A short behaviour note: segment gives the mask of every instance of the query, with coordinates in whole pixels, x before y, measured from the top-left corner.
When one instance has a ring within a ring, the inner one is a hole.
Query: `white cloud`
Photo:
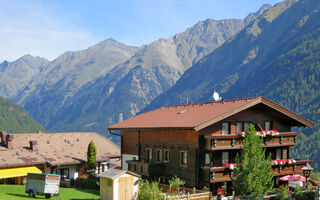
[[[85,48],[93,44],[93,37],[89,32],[80,29],[70,22],[73,16],[59,16],[59,5],[42,5],[40,1],[0,1],[0,60],[7,60],[12,61],[26,54],[32,54],[30,55],[45,57],[49,59],[53,59],[67,50],[77,50]],[[65,17],[68,17],[69,23]]]

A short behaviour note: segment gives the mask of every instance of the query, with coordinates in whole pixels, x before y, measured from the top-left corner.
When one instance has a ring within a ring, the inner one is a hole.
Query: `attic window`
[[[183,113],[187,112],[187,110],[183,110],[177,113],[179,114],[183,114]]]

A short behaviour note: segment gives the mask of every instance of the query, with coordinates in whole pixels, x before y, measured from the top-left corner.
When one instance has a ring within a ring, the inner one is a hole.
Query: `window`
[[[205,156],[205,165],[210,165],[211,163],[211,153],[206,153]]]
[[[136,165],[134,165],[134,171],[137,171]]]
[[[229,152],[222,152],[222,163],[223,167],[226,163],[229,163]]]
[[[222,125],[222,135],[225,135],[230,134],[230,123],[227,122],[223,122]]]
[[[187,164],[187,152],[185,151],[181,151],[180,154],[180,164],[184,166],[188,165]]]
[[[152,149],[148,148],[146,150],[146,160],[147,162],[151,162],[152,158]]]
[[[249,127],[250,122],[244,122],[243,125],[243,130],[246,131],[248,130],[248,125]]]
[[[272,130],[272,122],[270,121],[265,121],[265,128],[264,126],[265,130]]]
[[[276,151],[276,159],[281,159],[281,148],[277,148]]]
[[[69,179],[69,168],[59,168],[58,170],[57,168],[57,173],[55,173],[61,175],[62,179],[64,180],[65,179]]]
[[[131,164],[128,164],[128,170],[131,170]]]
[[[169,152],[169,150],[164,150],[164,161],[167,162],[168,162],[170,157]]]
[[[112,186],[112,180],[108,179],[108,186]]]
[[[156,152],[156,160],[157,162],[161,162],[162,160],[162,150],[161,149],[157,149]]]
[[[237,132],[239,132],[243,131],[243,123],[241,122],[237,122],[236,129]]]
[[[140,166],[140,172],[143,172],[143,166]]]

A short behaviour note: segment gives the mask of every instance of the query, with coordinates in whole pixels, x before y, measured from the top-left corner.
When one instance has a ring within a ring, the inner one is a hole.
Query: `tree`
[[[234,175],[235,179],[233,181],[233,187],[237,195],[246,195],[265,194],[268,190],[272,189],[273,183],[273,175],[271,172],[272,165],[271,154],[266,159],[265,149],[261,147],[263,141],[261,137],[256,134],[255,130],[254,125],[250,124],[248,129],[243,140],[243,148],[241,151],[241,155],[237,155],[236,160],[236,167],[234,171]]]
[[[88,146],[87,157],[87,170],[90,172],[95,172],[96,166],[96,147],[93,141],[91,140]]]

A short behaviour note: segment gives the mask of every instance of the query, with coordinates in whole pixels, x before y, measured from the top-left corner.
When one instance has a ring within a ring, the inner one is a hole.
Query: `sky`
[[[26,54],[43,57],[52,60],[66,51],[74,51],[84,49],[106,39],[111,38],[128,45],[139,46],[150,43],[160,38],[166,38],[183,31],[202,20],[211,19],[217,19],[243,18],[248,14],[256,11],[264,4],[275,4],[281,0],[115,0],[10,0],[0,0],[0,61],[8,60],[13,61]]]

